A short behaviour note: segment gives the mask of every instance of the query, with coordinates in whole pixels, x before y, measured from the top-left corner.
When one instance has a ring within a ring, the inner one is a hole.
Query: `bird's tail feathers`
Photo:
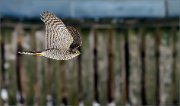
[[[42,56],[44,55],[40,52],[17,52],[20,54],[33,55],[38,56]]]

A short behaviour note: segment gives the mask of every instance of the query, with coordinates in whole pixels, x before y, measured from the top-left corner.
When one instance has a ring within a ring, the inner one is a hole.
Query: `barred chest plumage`
[[[58,60],[68,60],[73,58],[79,55],[79,52],[70,52],[69,50],[63,49],[49,49],[41,52],[44,57],[50,58]]]

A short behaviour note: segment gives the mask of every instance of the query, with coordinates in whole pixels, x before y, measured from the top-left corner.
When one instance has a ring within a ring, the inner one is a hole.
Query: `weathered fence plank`
[[[124,50],[124,55],[125,65],[124,63],[125,67],[125,83],[124,81],[125,85],[125,103],[129,105],[131,101],[130,100],[129,92],[130,88],[129,87],[129,83],[130,69],[130,63],[129,62],[130,58],[129,54],[130,56],[129,49],[129,39],[128,41],[129,37],[128,31],[127,28],[124,32],[125,39]]]
[[[97,87],[99,98],[98,97],[100,105],[104,105],[108,102],[104,102],[102,101],[107,101],[108,98],[107,93],[108,93],[107,90],[107,83],[108,79],[107,81],[108,75],[107,71],[108,69],[108,55],[107,48],[109,45],[108,39],[109,33],[105,31],[103,30],[105,29],[96,29],[97,31],[95,36],[98,36],[96,37],[97,43],[96,42],[97,50],[97,74],[98,74],[97,78],[98,83]]]
[[[68,96],[69,104],[79,105],[78,104],[78,95],[79,97],[78,90],[78,83],[77,85],[78,77],[77,78],[78,74],[77,76],[78,70],[78,57],[75,58],[71,60],[67,61],[66,62],[66,67],[67,71],[66,69],[67,76],[67,80],[68,84],[67,82]]]
[[[78,104],[82,106],[84,105],[84,100],[83,96],[84,92],[83,88],[83,84],[82,81],[83,83],[82,79],[83,81],[82,74],[82,55],[79,55],[77,63],[77,79],[78,93],[77,91],[78,95],[78,98],[77,96],[78,100]],[[82,30],[79,29],[81,28],[78,28],[81,35],[81,40],[82,38]],[[82,46],[81,48],[80,46],[79,50],[82,54],[82,48],[81,50]]]
[[[93,28],[92,30],[93,36],[92,34],[93,38],[93,42],[94,40],[93,45],[93,71],[94,71],[93,75],[94,73],[93,78],[93,85],[94,99],[93,105],[95,105],[95,104],[100,102],[99,97],[99,85],[98,87],[99,83],[99,79],[98,66],[98,46],[97,48],[98,42],[98,36],[97,29]]]
[[[140,38],[140,53],[141,67],[141,99],[142,103],[140,104],[145,105],[147,104],[146,99],[146,86],[145,88],[146,80],[145,81],[146,78],[146,74],[145,76],[146,70],[145,71],[146,67],[146,61],[145,60],[146,56],[145,52],[146,44],[145,46],[146,42],[146,41],[145,37],[146,33],[144,29],[145,28],[140,28],[139,31],[140,36],[139,34]]]
[[[129,63],[130,67],[129,65],[130,70],[128,71],[130,71],[129,82],[129,88],[130,100],[133,105],[140,105],[142,101],[141,100],[140,95],[141,97],[141,70],[142,72],[141,68],[140,53],[140,48],[139,50],[140,44],[140,35],[132,29],[128,29],[129,39],[128,38],[129,46],[129,51],[130,61]]]
[[[172,100],[171,96],[172,92],[171,93],[172,85],[172,75],[173,69],[172,65],[173,61],[173,46],[172,44],[173,40],[173,36],[171,35],[170,34],[169,30],[164,30],[162,33],[162,30],[158,30],[161,31],[161,35],[160,48],[160,64],[159,68],[160,73],[158,74],[160,74],[159,78],[160,86],[160,105],[170,105],[172,104]]]
[[[115,79],[114,70],[115,72],[114,65],[115,67],[114,62],[114,50],[115,52],[114,47],[114,43],[113,45],[114,39],[114,35],[115,37],[114,33],[115,34],[113,29],[111,28],[107,30],[108,32],[108,34],[107,39],[108,37],[107,43],[108,41],[107,46],[107,57],[108,55],[107,64],[108,62],[107,66],[108,64],[107,71],[107,98],[108,104],[115,104],[114,99],[115,99],[114,95],[115,91],[114,93],[115,89]]]
[[[18,90],[16,96],[18,106],[19,104],[22,105],[25,103],[24,91],[23,90],[24,86],[23,86],[24,84],[23,79],[24,75],[23,77],[24,74],[22,74],[22,70],[23,72],[22,68],[23,64],[22,66],[22,62],[20,54],[17,54],[19,53],[17,52],[22,50],[21,42],[22,43],[23,30],[21,25],[20,24],[15,27],[15,31],[17,31],[17,44],[16,59],[16,76],[17,80],[16,78],[17,84],[17,88]]]
[[[66,73],[67,69],[65,67],[66,62],[65,61],[61,61],[60,64],[60,79],[61,85],[60,89],[61,93],[61,104],[64,105],[68,105],[68,92],[67,89],[68,91],[67,86],[67,71]]]
[[[0,93],[1,91],[1,95],[3,91],[6,93],[8,93],[4,91],[7,91],[6,85],[7,87],[6,82],[6,75],[5,64],[4,66],[5,62],[5,47],[4,36],[1,35],[3,35],[1,31],[0,36],[0,44],[1,48],[0,51],[1,49],[0,55],[1,53],[1,59],[0,64],[1,62],[0,67],[1,65],[1,71],[0,75],[1,75],[0,83],[1,87],[0,86],[1,90]],[[7,101],[8,103],[8,96],[7,98],[5,94],[4,98],[2,95],[0,102],[1,105],[7,104],[8,105]]]
[[[37,73],[36,71],[37,80],[36,85],[37,83],[36,87],[38,87],[34,89],[36,89],[35,92],[37,97],[36,97],[34,101],[38,104],[38,102],[40,106],[41,105],[43,104],[43,97],[46,95],[43,90],[44,86],[43,88],[44,83],[43,85],[44,79],[43,81],[44,77],[44,71],[42,70],[46,69],[43,67],[45,67],[43,63],[44,63],[43,60],[44,59],[40,57],[36,57],[36,61],[37,67],[36,66],[37,70],[36,68]],[[43,50],[41,49],[45,47],[44,44],[44,38],[43,40],[44,36],[44,31],[40,30],[36,30],[35,34],[36,50],[38,51]]]
[[[114,57],[115,64],[114,62],[115,66],[114,65],[115,69],[115,101],[117,105],[121,105],[126,104],[127,100],[126,102],[126,96],[125,81],[125,75],[126,71],[125,64],[125,54],[124,50],[125,44],[125,34],[122,29],[117,29],[114,39],[114,51],[115,59]]]
[[[93,43],[94,35],[93,37],[94,31],[94,29],[84,29],[81,31],[83,36],[82,37],[83,44],[81,49],[82,51],[81,56],[82,54],[82,76],[83,80],[82,82],[84,91],[83,92],[84,103],[88,105],[92,105],[93,95]],[[89,92],[91,92],[91,95],[89,95]]]
[[[36,81],[35,82],[33,90],[34,88],[34,97],[33,99],[34,103],[35,104],[32,104],[36,106],[41,104],[42,99],[41,95],[42,83],[42,73],[41,75],[42,67],[42,59],[38,57],[36,57],[35,60],[36,67],[35,72],[36,75],[35,76]],[[41,47],[40,46],[42,42],[38,37],[42,35],[38,35],[38,31],[36,31],[36,30],[32,28],[31,30],[33,31],[31,32],[32,34],[35,45],[33,46],[36,48],[33,48],[37,51],[40,50]]]
[[[151,105],[155,105],[156,103],[156,94],[155,89],[156,85],[155,87],[156,82],[155,84],[156,79],[156,75],[155,71],[156,73],[155,54],[155,42],[153,33],[151,29],[148,29],[146,34],[145,37],[146,41],[145,46],[146,44],[145,53],[146,56],[145,61],[146,66],[145,68],[146,72],[145,73],[146,78],[145,79],[146,85],[145,83],[146,93],[145,91],[146,95],[147,104]]]
[[[180,68],[180,64],[179,66],[180,62],[180,32],[178,28],[174,27],[172,29],[172,33],[171,33],[173,37],[173,70],[172,79],[173,77],[172,81],[173,85],[172,91],[172,95],[171,95],[173,98],[173,104],[177,105],[180,104],[180,99],[179,94],[180,96],[179,86],[178,86],[180,82],[179,83],[180,79],[180,70],[179,72]]]
[[[155,34],[155,50],[156,64],[155,62],[156,66],[156,104],[159,105],[160,103],[160,77],[159,79],[160,75],[160,66],[159,68],[160,62],[160,49],[159,51],[160,47],[160,43],[161,37],[159,32],[159,28],[154,29],[156,30],[154,34]]]

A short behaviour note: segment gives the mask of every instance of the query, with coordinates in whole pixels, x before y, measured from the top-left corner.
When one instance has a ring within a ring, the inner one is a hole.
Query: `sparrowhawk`
[[[46,11],[41,14],[41,19],[45,24],[45,31],[46,29],[45,38],[45,50],[38,52],[19,52],[17,53],[23,54],[34,55],[38,56],[42,56],[53,59],[60,60],[68,60],[73,58],[79,55],[80,53],[78,49],[81,45],[82,43],[81,38],[79,33],[74,27],[70,26],[64,26],[66,25],[62,22],[63,21],[54,15],[54,14],[47,11]]]

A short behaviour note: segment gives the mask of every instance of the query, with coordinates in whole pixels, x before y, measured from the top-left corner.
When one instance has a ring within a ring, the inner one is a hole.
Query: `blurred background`
[[[45,105],[49,106],[56,105],[95,105],[93,106],[106,105],[112,106],[119,105],[170,105],[180,105],[180,88],[179,84],[180,76],[180,33],[179,28],[180,4],[180,0],[90,0],[26,0],[0,0],[0,36],[1,52],[0,65],[1,69],[0,74],[0,92],[1,96],[0,103],[2,106],[15,105]],[[39,51],[44,49],[44,40],[45,28],[44,24],[40,19],[40,13],[47,10],[55,14],[62,19],[65,24],[76,27],[81,34],[83,42],[81,49],[81,55],[71,60],[65,61],[58,61],[45,58],[25,55],[18,55],[16,51]]]

